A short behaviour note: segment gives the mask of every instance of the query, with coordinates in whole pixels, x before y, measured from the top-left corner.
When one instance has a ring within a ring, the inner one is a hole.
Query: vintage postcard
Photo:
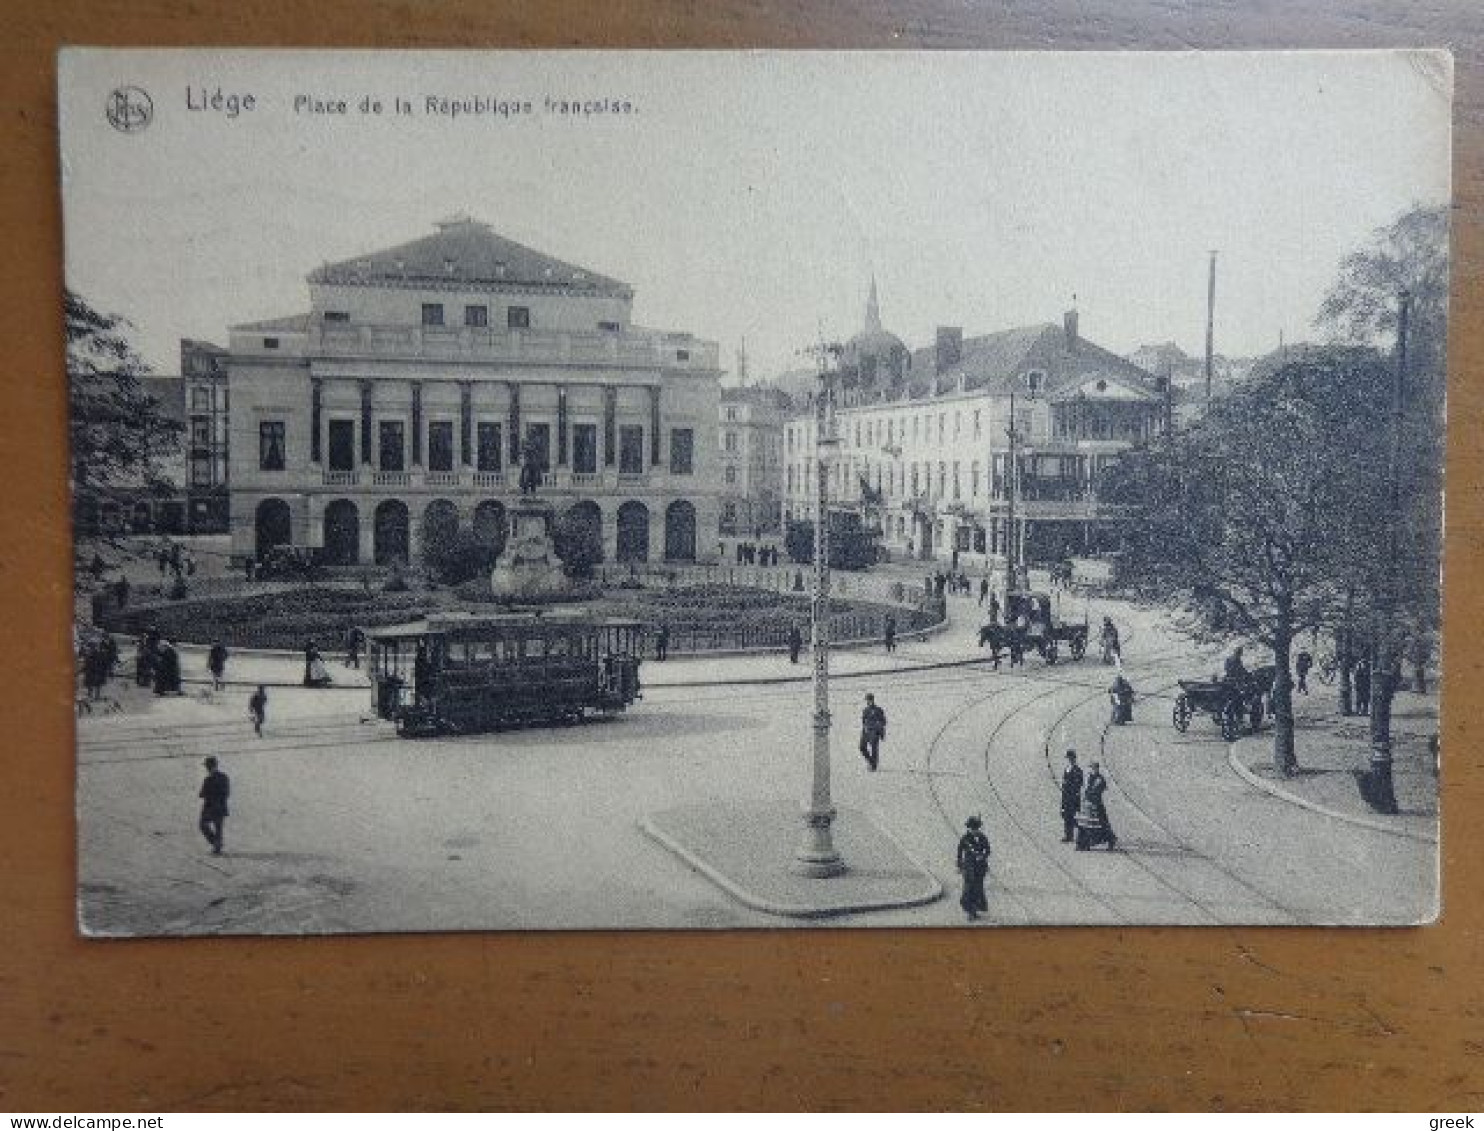
[[[1452,60],[1444,51],[1180,54],[69,50],[59,60],[74,538],[79,929],[100,936],[542,929],[1079,924],[1420,924],[1439,915],[1439,662]]]

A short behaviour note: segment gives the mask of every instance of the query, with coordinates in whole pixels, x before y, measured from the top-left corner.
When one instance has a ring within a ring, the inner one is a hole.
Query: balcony
[[[424,475],[424,484],[429,487],[440,486],[459,486],[462,479],[461,473],[457,471],[427,471]]]
[[[322,474],[322,485],[327,486],[356,486],[359,481],[359,473],[354,470],[325,470]]]
[[[398,324],[317,324],[309,326],[305,352],[327,356],[456,360],[625,368],[706,370],[718,368],[718,345],[683,334],[634,329],[624,332],[515,330],[463,327],[439,327]]]
[[[479,488],[501,488],[505,485],[506,477],[504,471],[473,471],[472,476],[472,486]]]
[[[406,487],[412,484],[412,473],[405,471],[379,471],[372,472],[372,485],[380,487]]]

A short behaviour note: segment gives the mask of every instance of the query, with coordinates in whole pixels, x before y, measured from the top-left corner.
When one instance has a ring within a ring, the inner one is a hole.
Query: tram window
[[[536,659],[543,658],[546,654],[546,641],[539,637],[528,637],[523,641],[525,658]]]
[[[569,651],[567,638],[558,636],[550,639],[547,643],[547,655],[553,657],[566,656]]]

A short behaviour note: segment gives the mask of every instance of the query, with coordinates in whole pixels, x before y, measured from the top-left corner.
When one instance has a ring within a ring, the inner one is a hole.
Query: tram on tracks
[[[448,614],[400,625],[365,629],[375,715],[396,724],[398,734],[408,737],[485,732],[513,725],[580,721],[589,712],[613,716],[642,696],[638,669],[646,626],[640,621],[599,617],[580,611],[542,611],[489,614]]]

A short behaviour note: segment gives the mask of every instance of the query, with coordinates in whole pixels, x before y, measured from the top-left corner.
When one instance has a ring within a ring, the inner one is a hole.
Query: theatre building
[[[873,283],[864,329],[843,347],[835,421],[840,448],[831,470],[831,503],[860,511],[868,524],[878,526],[893,557],[952,561],[979,567],[1001,563],[1012,548],[1019,560],[1038,564],[1117,548],[1125,515],[1098,497],[1101,475],[1127,451],[1165,429],[1170,411],[1167,386],[1152,374],[1081,336],[1077,311],[1067,312],[1061,325],[1047,322],[966,338],[959,327],[939,327],[934,345],[912,351],[881,325]],[[815,424],[811,411],[801,411],[785,424],[785,510],[789,518],[811,518],[815,501]],[[1013,467],[1009,432],[1013,422],[1017,437]]]
[[[719,393],[717,346],[684,333],[640,328],[630,321],[634,292],[628,285],[520,245],[466,217],[441,222],[428,237],[319,268],[308,277],[308,312],[232,327],[229,366],[231,403],[230,482],[234,558],[260,557],[277,544],[314,548],[328,565],[414,563],[423,527],[465,528],[494,544],[503,544],[507,510],[520,493],[523,465],[536,498],[594,531],[607,561],[692,561],[715,553],[718,518],[717,428]]]

